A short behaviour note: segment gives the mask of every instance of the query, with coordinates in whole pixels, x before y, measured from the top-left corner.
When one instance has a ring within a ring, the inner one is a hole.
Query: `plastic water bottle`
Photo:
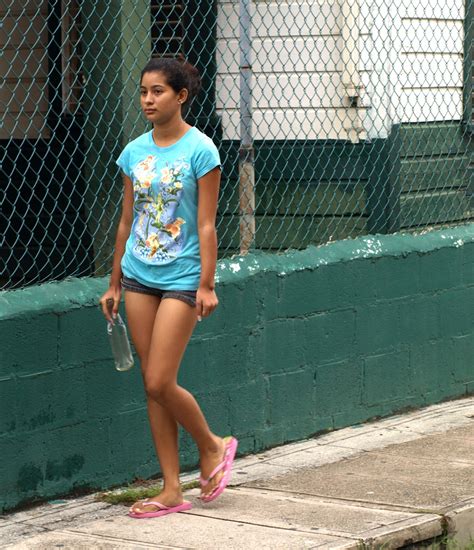
[[[126,327],[120,315],[118,314],[114,321],[114,323],[108,322],[107,326],[107,330],[115,363],[115,366],[118,371],[126,371],[132,368],[134,364],[134,362],[129,341]]]

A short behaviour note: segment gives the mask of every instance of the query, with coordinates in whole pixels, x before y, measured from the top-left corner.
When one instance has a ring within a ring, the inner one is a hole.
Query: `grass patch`
[[[156,496],[162,489],[162,483],[155,483],[145,487],[138,487],[128,486],[124,488],[117,489],[110,491],[98,493],[96,496],[96,500],[106,502],[110,504],[122,504],[127,505],[132,504],[138,500],[142,500]],[[181,484],[181,488],[183,492],[200,486],[199,481],[195,480],[190,482]]]

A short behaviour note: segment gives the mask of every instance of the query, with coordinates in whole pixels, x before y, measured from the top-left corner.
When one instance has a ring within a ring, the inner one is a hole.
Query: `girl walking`
[[[217,239],[215,225],[220,178],[220,158],[214,143],[203,133],[183,120],[182,113],[201,89],[199,73],[193,66],[182,60],[167,58],[152,59],[141,72],[140,91],[141,107],[147,120],[153,124],[153,129],[127,144],[117,161],[123,172],[124,188],[122,213],[117,232],[110,285],[100,300],[105,317],[111,321],[117,314],[123,288],[125,297],[125,307],[132,340],[139,356],[146,395],[150,426],[163,477],[163,491],[154,498],[136,502],[130,509],[129,515],[135,518],[154,517],[190,509],[191,503],[183,500],[179,479],[178,424],[182,425],[196,442],[200,458],[201,501],[209,502],[218,497],[227,486],[238,442],[234,437],[221,438],[211,431],[194,397],[176,383],[179,365],[196,323],[211,314],[218,305],[214,284],[217,255]]]

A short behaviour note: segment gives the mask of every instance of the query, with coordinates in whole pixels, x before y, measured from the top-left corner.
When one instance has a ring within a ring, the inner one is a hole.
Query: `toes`
[[[204,487],[201,491],[201,495],[206,496],[210,495],[218,486],[223,476],[223,472],[219,472],[210,480],[209,484]]]
[[[130,509],[131,512],[134,513],[142,513],[146,511],[149,511],[149,506],[147,509],[146,504],[146,502],[144,501],[139,501],[135,503],[134,503]]]

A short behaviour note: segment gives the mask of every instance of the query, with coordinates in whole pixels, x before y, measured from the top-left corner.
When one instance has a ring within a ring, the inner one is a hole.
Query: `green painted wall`
[[[474,220],[472,159],[474,151],[473,137],[457,122],[394,125],[388,139],[377,139],[356,144],[335,140],[301,141],[275,140],[255,141],[256,209],[256,247],[264,249],[304,248],[309,245],[370,233],[386,233],[424,226],[443,226]],[[220,152],[224,161],[223,172],[224,176],[219,206],[220,247],[235,249],[239,247],[238,142],[224,140],[220,145]]]
[[[198,325],[185,356],[180,375],[181,383],[196,395],[216,433],[235,433],[241,441],[241,453],[249,453],[411,407],[417,407],[474,392],[474,224],[418,236],[398,235],[364,237],[280,255],[259,253],[218,262],[218,291],[221,303],[214,316]],[[4,511],[31,500],[44,499],[78,490],[99,489],[157,474],[158,469],[151,440],[139,367],[122,374],[114,369],[105,332],[105,323],[96,304],[107,283],[105,279],[68,280],[0,294],[0,509]],[[196,449],[185,433],[181,435],[182,467],[196,467]]]

